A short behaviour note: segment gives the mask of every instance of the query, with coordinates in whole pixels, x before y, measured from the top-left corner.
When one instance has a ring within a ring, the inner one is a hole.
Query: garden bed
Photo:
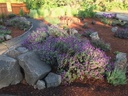
[[[14,86],[10,86],[6,88],[2,88],[0,91],[0,94],[13,94],[21,96],[27,96],[32,95],[37,96],[41,95],[42,96],[109,96],[127,96],[128,94],[128,90],[127,92],[128,86],[128,84],[124,85],[116,86],[116,87],[105,82],[107,81],[103,80],[98,80],[90,79],[85,83],[86,82],[81,82],[78,80],[70,85],[64,86],[62,85],[58,87],[53,88],[49,88],[45,89],[38,91],[40,90],[36,90],[31,86],[30,86],[24,82],[24,81],[19,84]],[[80,34],[81,34],[88,29],[92,29],[98,32],[100,38],[101,38],[106,42],[110,44],[111,48],[111,50],[107,52],[106,52],[108,56],[112,57],[114,60],[115,56],[114,52],[118,51],[123,52],[128,54],[128,43],[127,39],[122,39],[114,37],[114,33],[112,33],[111,29],[112,27],[108,25],[106,25],[100,22],[100,20],[96,18],[86,18],[81,22],[75,21],[75,23],[68,26],[68,27],[78,29]],[[88,23],[87,28],[83,28],[82,26],[83,26],[86,21]],[[95,21],[96,23],[97,24],[92,24],[92,21]],[[84,36],[83,38],[85,38]]]

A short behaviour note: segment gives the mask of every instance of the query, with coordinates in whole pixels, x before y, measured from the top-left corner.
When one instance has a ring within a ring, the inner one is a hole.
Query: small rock
[[[79,32],[77,30],[73,28],[71,30],[69,27],[68,32],[68,34],[71,36],[73,36]]]
[[[83,26],[83,28],[87,28],[88,27],[88,23],[86,21]]]
[[[19,47],[17,48],[16,49],[16,50],[23,54],[24,53],[28,52],[29,50],[27,48],[23,47]]]
[[[97,32],[93,32],[90,36],[92,40],[99,40],[100,39]]]
[[[47,88],[51,87],[55,87],[60,85],[61,83],[61,76],[54,73],[49,73],[47,77],[45,79],[47,87]]]
[[[114,32],[116,32],[118,29],[118,27],[112,27],[111,31]]]
[[[8,40],[12,39],[12,36],[10,35],[5,35],[5,39]]]
[[[16,59],[20,54],[20,52],[19,52],[14,48],[16,47],[12,47],[8,49],[4,54],[6,54],[8,56]]]
[[[97,23],[93,20],[91,24],[95,25]]]
[[[36,84],[37,85],[34,85],[35,90],[36,88],[40,90],[46,88],[45,83],[43,80],[38,80]]]
[[[125,53],[119,52],[116,56],[116,60],[114,66],[115,64],[115,68],[121,70],[126,71],[127,65],[128,67],[127,58],[127,54]]]

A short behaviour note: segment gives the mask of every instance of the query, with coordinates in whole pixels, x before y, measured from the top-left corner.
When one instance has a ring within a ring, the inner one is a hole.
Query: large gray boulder
[[[51,72],[52,73],[49,73],[47,77],[45,79],[47,87],[47,88],[51,87],[55,87],[60,85],[61,83],[61,76]]]
[[[119,53],[116,55],[116,59],[115,64],[114,64],[116,69],[121,70],[126,72],[126,69],[128,65],[127,60],[127,54],[125,53],[119,52],[121,53]]]
[[[10,85],[14,85],[20,83],[20,82],[23,78],[23,77],[20,71],[20,67],[15,59],[9,57],[5,55],[1,55],[0,58],[0,88],[6,87]]]
[[[37,81],[38,80],[43,78],[51,71],[51,67],[47,64],[41,61],[38,56],[33,50],[32,52],[28,52],[24,54],[23,54],[18,57],[20,66],[23,68],[25,75],[26,82],[30,85],[35,85],[35,84]]]

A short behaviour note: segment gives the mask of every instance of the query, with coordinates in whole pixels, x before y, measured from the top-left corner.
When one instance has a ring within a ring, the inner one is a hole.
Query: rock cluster
[[[28,84],[33,86],[35,88],[42,89],[46,88],[59,86],[61,83],[61,76],[51,72],[51,67],[47,64],[44,62],[43,62],[40,60],[36,51],[30,51],[24,47],[19,47],[15,48],[13,47],[4,53],[5,54],[0,55],[0,88],[6,87],[10,85],[14,85],[19,83],[24,79]],[[22,69],[23,71],[23,72],[21,71]]]

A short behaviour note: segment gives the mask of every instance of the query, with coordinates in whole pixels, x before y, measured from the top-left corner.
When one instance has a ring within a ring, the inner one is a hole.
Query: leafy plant
[[[60,22],[61,21],[57,18],[54,18],[52,19],[48,17],[43,18],[49,23],[55,25],[55,24],[59,24]]]
[[[63,76],[63,83],[68,82],[66,83],[70,83],[72,82],[76,79],[80,78],[82,81],[86,75],[89,78],[94,77],[95,79],[99,79],[103,78],[103,74],[105,71],[106,65],[108,64],[109,60],[109,59],[103,52],[98,49],[96,49],[92,46],[87,41],[83,41],[73,37],[69,37],[65,38],[61,37],[62,38],[48,37],[45,42],[40,49],[42,50],[40,51],[39,52],[40,56],[41,60],[42,60],[48,64],[52,65],[57,67],[57,71]],[[69,80],[66,80],[67,79]]]
[[[95,31],[91,29],[87,29],[89,30],[85,30],[82,35],[86,37],[90,37],[90,35]]]
[[[110,51],[111,49],[110,44],[105,43],[104,41],[100,39],[101,40],[91,40],[92,45],[95,47],[100,49],[104,51]]]
[[[110,72],[107,73],[107,79],[108,83],[112,84],[116,86],[117,85],[121,85],[126,84],[127,80],[125,72],[121,70],[114,69],[114,71]]]
[[[106,18],[102,17],[104,18],[101,18],[101,22],[108,25],[112,25],[112,19]]]
[[[31,23],[24,17],[16,17],[12,19],[10,19],[7,23],[7,25],[16,27],[22,30],[26,30],[25,31],[30,27]]]
[[[128,29],[127,28],[125,29],[120,29],[115,32],[114,36],[120,38],[128,38]]]
[[[23,9],[20,9],[19,14],[21,16],[25,15],[24,14]]]
[[[8,18],[10,18],[10,19],[16,16],[15,14],[11,13],[9,15],[8,13]]]

